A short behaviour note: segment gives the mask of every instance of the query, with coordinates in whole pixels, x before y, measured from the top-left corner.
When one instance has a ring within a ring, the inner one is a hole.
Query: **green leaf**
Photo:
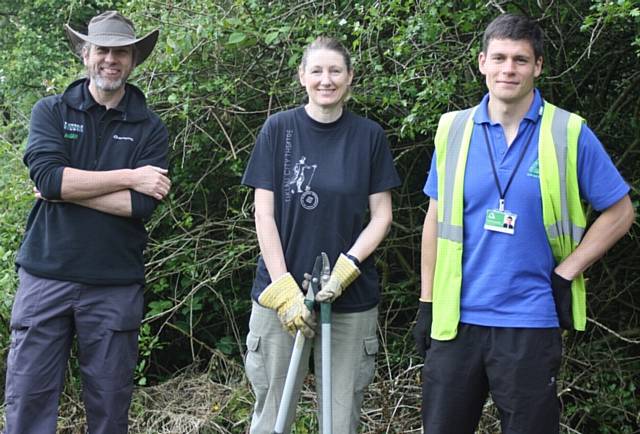
[[[233,338],[229,336],[224,336],[216,342],[216,348],[222,352],[223,353],[231,356],[236,348],[235,342]]]
[[[157,300],[149,303],[148,306],[149,309],[147,313],[147,318],[152,316],[163,312],[169,309],[173,306],[173,302],[169,300]]]
[[[266,35],[265,36],[264,40],[266,44],[270,45],[271,44],[278,39],[279,33],[278,31],[274,31],[276,32],[271,32]]]
[[[230,35],[228,40],[227,43],[231,45],[232,44],[238,44],[244,41],[247,37],[248,36],[244,33],[239,32],[235,32]]]

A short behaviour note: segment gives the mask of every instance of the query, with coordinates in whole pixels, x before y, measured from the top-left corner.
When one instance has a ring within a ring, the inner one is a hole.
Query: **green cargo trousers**
[[[332,314],[332,414],[334,434],[355,434],[360,420],[360,412],[365,388],[371,383],[375,372],[375,361],[378,350],[378,340],[376,335],[378,307],[362,312]],[[288,333],[283,330],[275,312],[254,302],[250,319],[245,362],[246,373],[256,398],[249,434],[272,434],[281,398],[294,340]],[[295,417],[295,409],[303,381],[308,371],[308,359],[313,348],[317,392],[319,405],[318,418],[321,425],[322,417],[322,390],[321,327],[317,326],[315,339],[307,341],[303,352],[301,365],[286,426],[285,433],[289,433]]]

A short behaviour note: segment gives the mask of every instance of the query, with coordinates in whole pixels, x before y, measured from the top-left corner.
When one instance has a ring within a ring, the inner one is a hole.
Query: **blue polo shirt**
[[[534,101],[519,126],[518,133],[511,146],[507,146],[502,124],[490,122],[487,107],[490,95],[486,94],[474,116],[474,125],[466,167],[464,189],[464,230],[462,268],[461,322],[485,326],[545,328],[559,327],[551,291],[550,276],[556,265],[547,238],[543,222],[542,203],[538,174],[538,141],[543,105],[539,91],[535,90]],[[595,209],[602,212],[628,194],[629,188],[595,135],[587,126],[583,124],[578,143],[578,175],[581,197]],[[515,174],[505,198],[505,209],[517,215],[514,235],[486,230],[484,226],[487,209],[497,209],[499,205],[499,194],[496,186],[483,130],[486,126],[500,185],[504,189],[522,153],[524,157]],[[437,167],[435,153],[423,193],[437,200]]]

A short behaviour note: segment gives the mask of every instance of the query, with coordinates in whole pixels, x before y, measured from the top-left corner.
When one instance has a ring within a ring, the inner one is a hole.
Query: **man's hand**
[[[169,192],[171,185],[171,181],[167,176],[168,170],[155,166],[148,165],[133,169],[133,182],[132,189],[138,192],[152,197],[158,200],[162,200]]]
[[[432,325],[432,303],[420,301],[419,308],[415,325],[412,331],[417,352],[423,359],[426,355],[426,351],[429,349],[431,342],[431,337],[430,337]]]
[[[304,302],[304,297],[297,284],[290,273],[286,273],[266,287],[259,297],[258,302],[263,306],[275,310],[282,324],[284,329],[294,336],[297,330],[301,331],[306,338],[312,338],[315,333],[316,322],[314,313],[308,309]]]
[[[317,293],[315,298],[317,302],[327,302],[331,303],[342,294],[345,289],[360,275],[360,271],[356,264],[344,254],[340,254],[340,255],[334,266],[329,280],[326,284],[322,285],[321,290]]]
[[[47,197],[42,196],[41,192],[34,186],[33,188],[33,192],[36,199],[44,200],[49,202],[56,203],[64,202],[65,201],[59,200],[52,200],[45,198]]]

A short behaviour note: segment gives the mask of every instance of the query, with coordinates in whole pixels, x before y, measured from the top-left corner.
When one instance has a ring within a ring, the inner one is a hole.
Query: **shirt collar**
[[[82,87],[83,96],[85,103],[86,101],[85,109],[89,110],[98,105],[91,93],[89,89],[89,80],[86,80]],[[121,99],[116,107],[111,109],[118,111],[122,113],[126,112],[127,105],[128,101],[129,92],[127,92],[125,87],[125,95]]]
[[[533,122],[536,122],[542,114],[543,100],[538,89],[534,89],[534,97],[529,109],[524,116],[524,119],[527,119]],[[488,109],[489,93],[485,94],[474,115],[474,122],[477,124],[487,123],[493,125],[496,123],[492,123],[488,114]]]
[[[90,90],[89,89],[89,80],[87,80],[83,83],[82,88],[82,97],[85,102],[84,104],[84,108],[88,110],[92,108],[97,105],[97,103],[91,94]]]

